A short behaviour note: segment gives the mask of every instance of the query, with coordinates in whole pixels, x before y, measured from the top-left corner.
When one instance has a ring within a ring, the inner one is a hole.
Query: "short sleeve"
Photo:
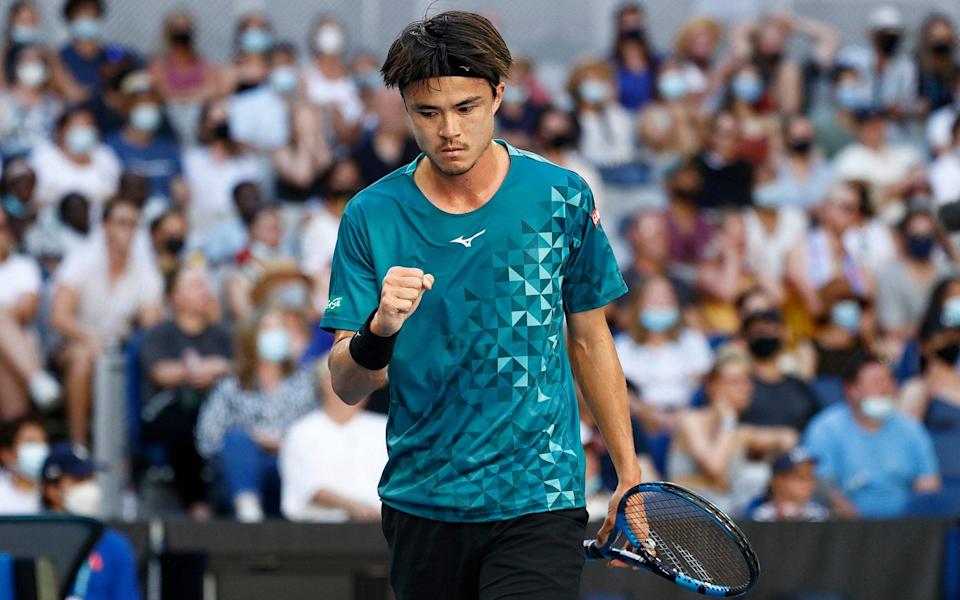
[[[341,220],[331,268],[329,300],[320,325],[327,331],[343,330],[354,331],[359,330],[369,315],[379,304],[380,291],[367,232],[362,214],[356,205],[358,199],[354,199],[347,208]]]
[[[838,476],[838,465],[833,452],[834,442],[830,440],[832,436],[826,421],[818,417],[811,422],[805,433],[803,444],[817,460],[816,472],[819,478],[831,480],[836,480]]]
[[[571,251],[565,267],[562,291],[564,305],[567,312],[581,312],[601,307],[626,293],[627,289],[608,239],[601,225],[599,211],[596,209],[590,188],[577,176],[574,180],[579,184],[580,190],[571,190],[573,196],[567,199],[568,232],[571,238]],[[579,202],[572,201],[579,194]]]

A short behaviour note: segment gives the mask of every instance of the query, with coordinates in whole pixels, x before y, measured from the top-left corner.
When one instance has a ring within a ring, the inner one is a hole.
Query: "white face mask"
[[[102,492],[99,486],[95,480],[91,479],[75,485],[65,492],[64,499],[64,508],[71,514],[80,516],[95,517],[99,516],[101,506]]]
[[[867,396],[862,401],[860,409],[864,416],[874,421],[883,422],[888,419],[895,409],[895,403],[893,398],[889,396]]]
[[[343,51],[346,41],[345,35],[342,29],[336,25],[328,24],[319,28],[315,35],[314,41],[317,50],[323,54],[339,54]]]
[[[27,87],[36,88],[46,82],[47,76],[47,72],[45,64],[41,61],[30,60],[22,63],[17,66],[16,72],[17,80]]]
[[[35,481],[39,480],[43,465],[49,453],[49,447],[47,443],[41,442],[26,442],[19,445],[17,452],[17,470],[19,474],[28,479]]]

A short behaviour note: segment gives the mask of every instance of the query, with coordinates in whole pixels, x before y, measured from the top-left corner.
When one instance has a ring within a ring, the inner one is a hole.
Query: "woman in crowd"
[[[0,95],[0,153],[4,162],[28,155],[33,149],[52,136],[57,119],[62,109],[62,104],[51,88],[47,55],[38,45],[16,45],[9,50],[5,60],[11,67],[7,77],[9,88]]]
[[[332,15],[321,15],[315,20],[307,41],[313,55],[313,60],[304,67],[302,73],[307,98],[323,111],[328,124],[332,125],[330,131],[336,134],[336,141],[350,145],[354,144],[362,129],[361,117],[363,113],[363,109],[358,90],[350,74],[345,58],[347,46],[347,36],[345,26],[340,19]]]
[[[227,96],[252,89],[266,82],[269,76],[269,65],[268,54],[273,44],[274,39],[272,23],[265,13],[254,12],[241,16],[236,23],[234,38],[234,61],[224,67],[220,78],[219,93]]]

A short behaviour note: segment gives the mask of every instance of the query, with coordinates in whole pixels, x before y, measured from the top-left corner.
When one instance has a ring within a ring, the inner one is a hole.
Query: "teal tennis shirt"
[[[576,393],[564,341],[564,314],[602,307],[627,291],[596,210],[590,189],[577,174],[498,140],[509,151],[510,167],[501,187],[485,205],[467,214],[448,214],[431,203],[415,184],[413,175],[420,158],[359,192],[347,206],[341,222],[332,267],[329,302],[321,323],[324,328],[357,331],[379,304],[382,280],[392,266],[416,267],[435,276],[435,284],[400,330],[388,371],[390,398],[387,432],[388,461],[378,489],[383,502],[399,510],[430,519],[455,522],[497,521],[525,514],[584,506],[583,461]]]

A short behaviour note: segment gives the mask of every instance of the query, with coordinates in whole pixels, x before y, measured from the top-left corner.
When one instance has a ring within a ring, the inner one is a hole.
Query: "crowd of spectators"
[[[647,477],[672,479],[705,495],[731,514],[766,520],[897,516],[921,506],[960,512],[960,255],[954,238],[960,189],[960,50],[953,22],[933,13],[914,31],[891,6],[870,7],[861,39],[844,40],[828,23],[781,12],[733,23],[698,14],[677,25],[668,48],[655,45],[641,4],[619,7],[609,51],[571,64],[565,81],[547,81],[533,61],[518,56],[497,115],[496,136],[577,172],[589,183],[631,292],[607,308],[628,387],[637,450]],[[173,493],[175,509],[200,520],[222,513],[251,523],[269,517],[330,521],[378,519],[377,479],[386,462],[384,392],[353,408],[335,398],[324,359],[332,337],[319,328],[340,215],[355,192],[418,157],[399,92],[382,86],[378,57],[354,45],[336,15],[319,15],[311,26],[304,56],[265,13],[247,13],[236,21],[231,61],[218,65],[200,53],[193,16],[178,10],[162,21],[162,47],[148,55],[105,39],[103,0],[65,0],[62,15],[70,40],[56,49],[39,35],[41,12],[27,0],[10,4],[3,31],[0,99],[0,514],[56,509],[95,515],[101,504],[89,486],[54,493],[44,469],[52,441],[67,440],[70,457],[90,449],[95,382],[104,356],[125,358],[133,490],[162,486]],[[589,507],[601,512],[616,477],[587,409],[581,406]],[[141,501],[141,516],[159,507]]]

